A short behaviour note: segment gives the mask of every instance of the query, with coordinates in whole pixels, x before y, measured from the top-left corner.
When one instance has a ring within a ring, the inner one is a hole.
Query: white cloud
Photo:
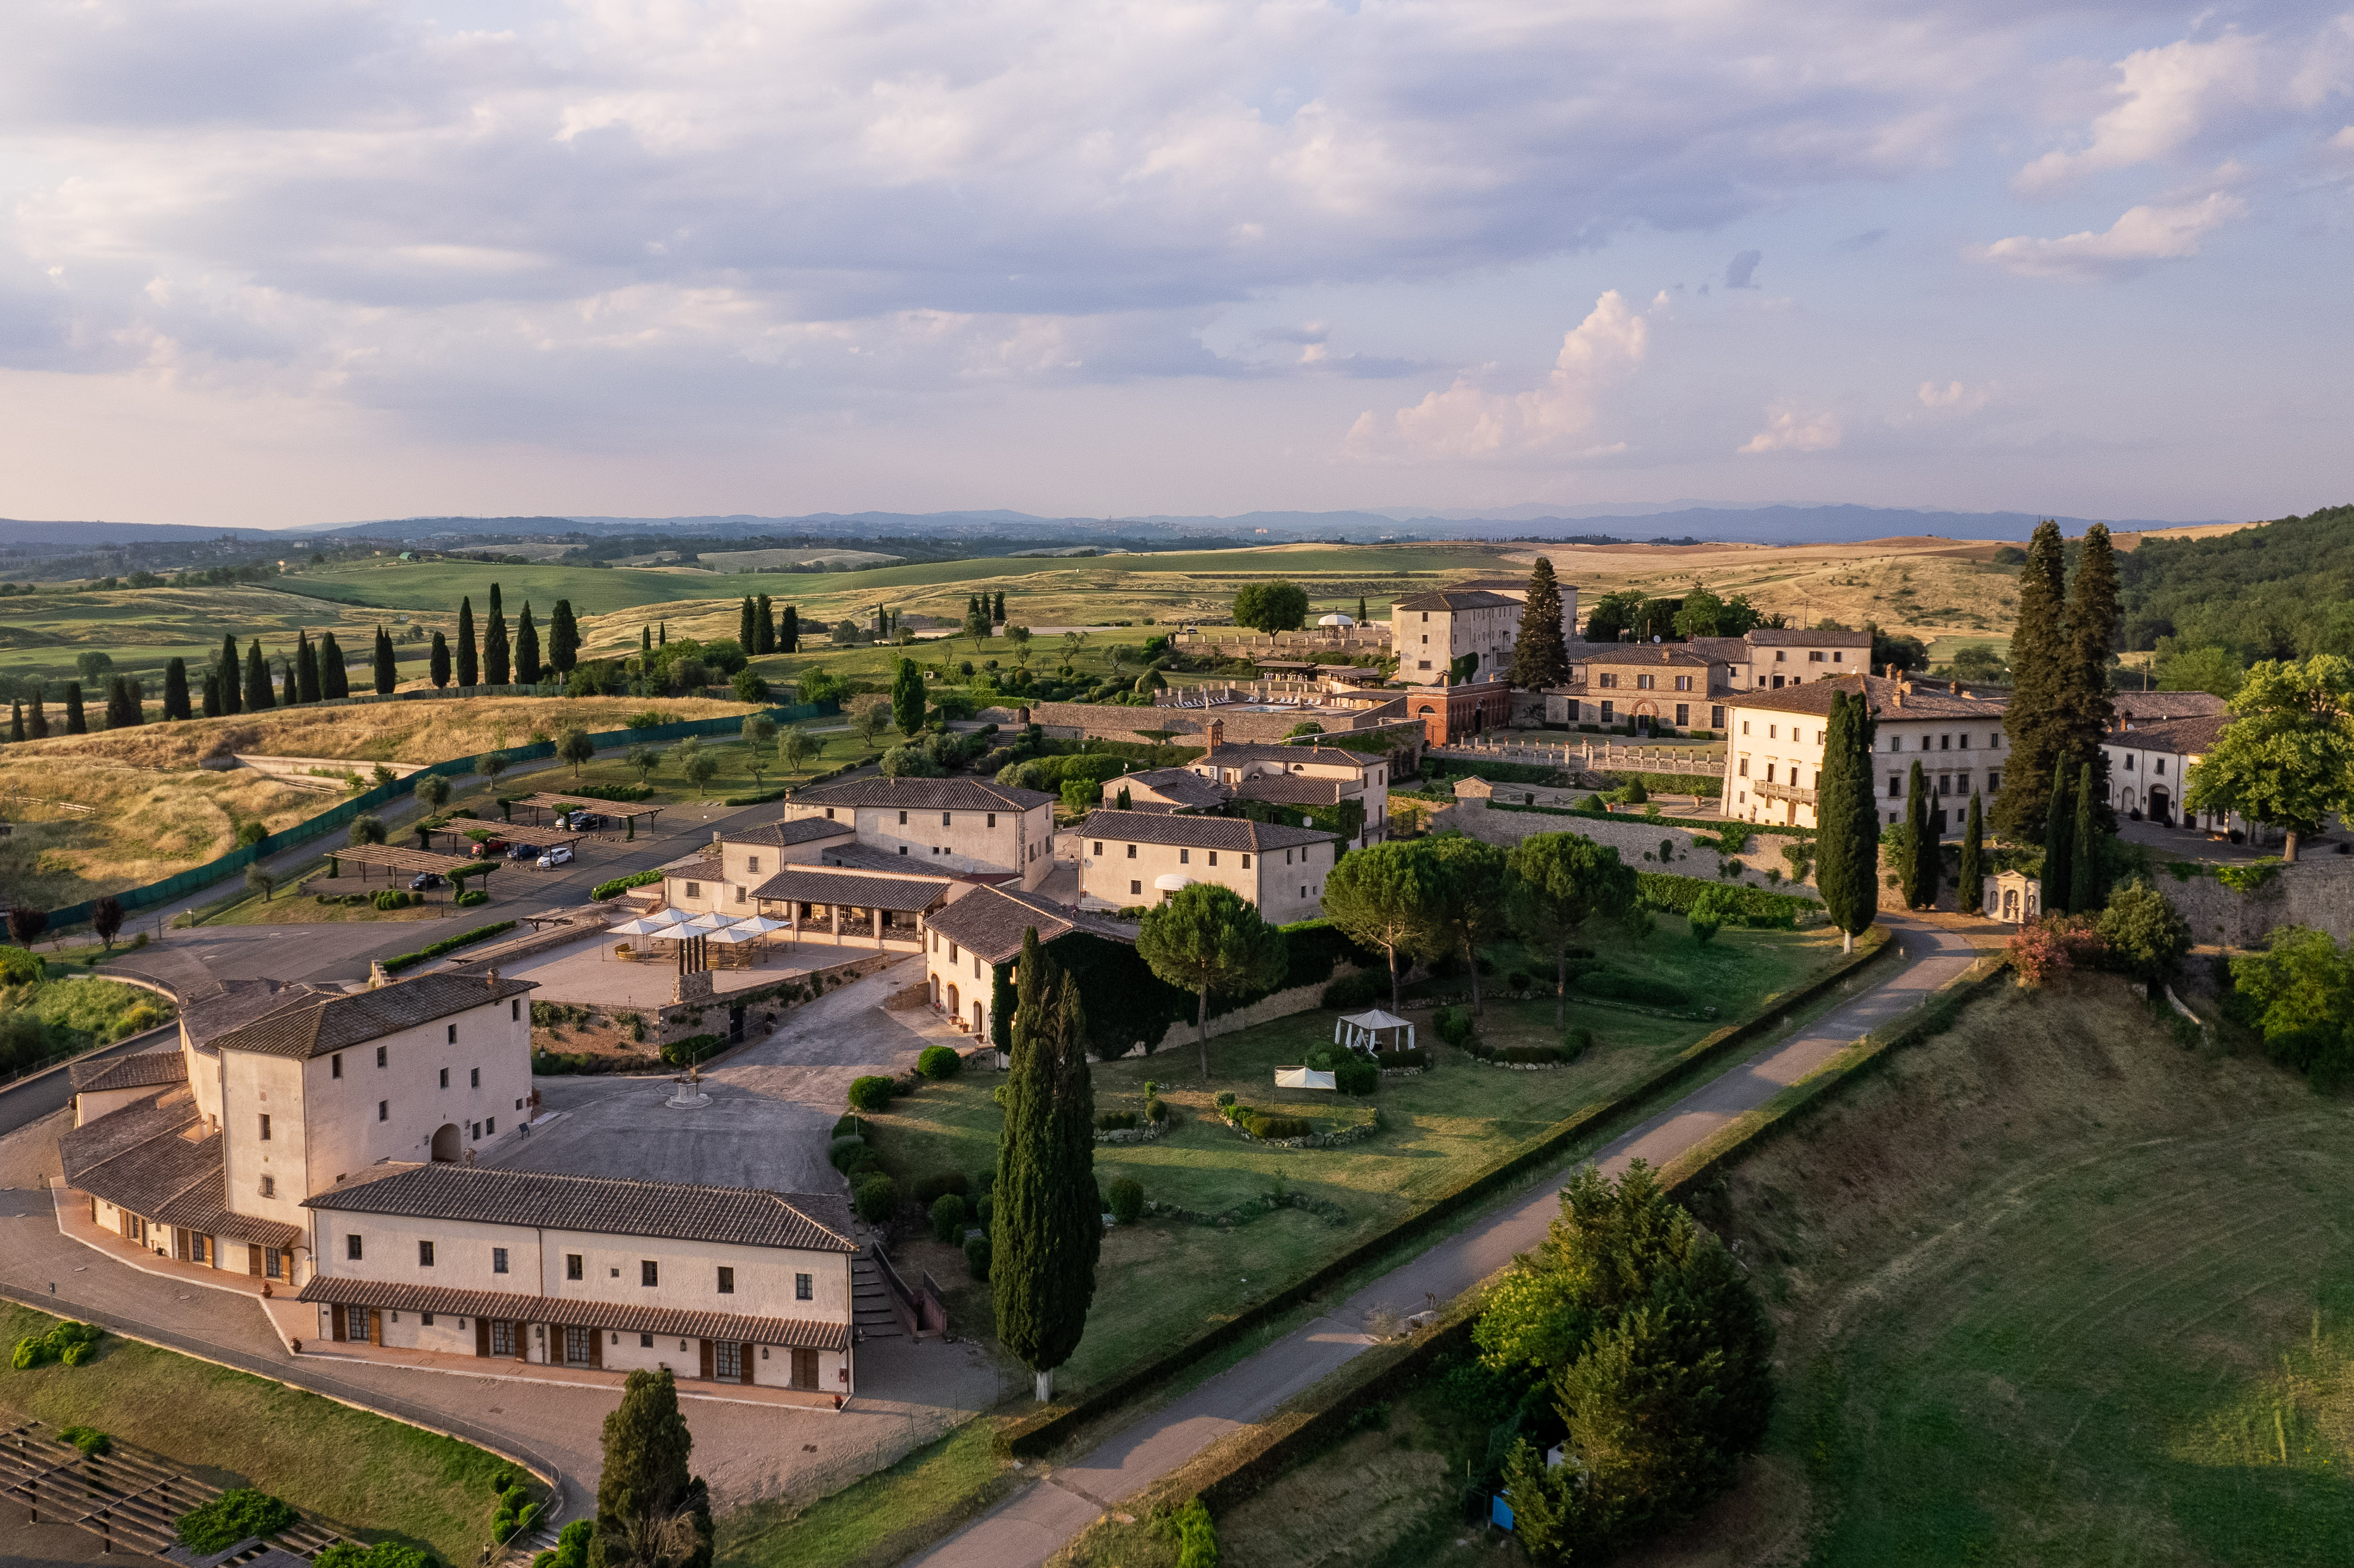
[[[1965,414],[1974,413],[1985,408],[1994,393],[1991,385],[1970,387],[1955,379],[1941,387],[1933,381],[1923,381],[1918,390],[1919,402],[1927,409]]]
[[[2083,231],[2057,238],[2015,236],[1974,249],[1973,258],[2022,276],[2094,282],[2134,275],[2155,262],[2196,255],[2204,238],[2223,224],[2246,214],[2248,205],[2236,196],[2218,191],[2196,201],[2164,207],[2138,206],[2125,212],[2105,232]]]
[[[1842,425],[1838,412],[1829,410],[1808,411],[1787,400],[1769,406],[1766,426],[1737,450],[1738,455],[1758,455],[1780,451],[1817,452],[1837,449],[1842,440]]]
[[[1357,457],[1476,460],[1522,455],[1557,449],[1566,439],[1585,433],[1596,421],[1599,392],[1639,369],[1648,350],[1647,323],[1615,289],[1603,294],[1582,323],[1566,333],[1553,370],[1543,387],[1516,393],[1488,391],[1461,376],[1444,392],[1429,392],[1418,405],[1395,410],[1385,421],[1370,409],[1362,413],[1346,437],[1346,450]],[[1582,456],[1623,450],[1622,444],[1577,453]]]

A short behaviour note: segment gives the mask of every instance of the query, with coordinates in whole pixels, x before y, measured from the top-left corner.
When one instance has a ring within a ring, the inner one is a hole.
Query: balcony
[[[1816,801],[1817,790],[1789,784],[1754,779],[1745,781],[1750,792],[1762,799],[1789,800],[1812,806]]]

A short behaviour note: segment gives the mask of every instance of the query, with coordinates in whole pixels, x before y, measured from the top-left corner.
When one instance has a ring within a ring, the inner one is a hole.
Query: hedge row
[[[513,929],[519,922],[507,920],[482,927],[434,942],[420,949],[381,961],[385,973],[391,974],[443,955],[459,948]]]
[[[1703,895],[1715,894],[1720,906],[1729,906],[1734,918],[1751,927],[1794,927],[1801,914],[1822,907],[1816,900],[1792,895],[1771,893],[1754,885],[1662,873],[1638,872],[1638,891],[1646,904],[1679,914],[1687,914]]]
[[[617,878],[597,885],[591,890],[592,900],[603,901],[616,896],[622,892],[635,887],[651,885],[663,880],[664,874],[659,870],[648,870]]]

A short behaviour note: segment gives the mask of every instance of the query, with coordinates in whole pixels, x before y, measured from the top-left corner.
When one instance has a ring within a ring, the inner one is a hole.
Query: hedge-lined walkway
[[[1345,1301],[1017,1494],[998,1509],[916,1561],[920,1568],[1029,1568],[1044,1561],[1103,1512],[1177,1467],[1225,1434],[1265,1416],[1374,1342],[1363,1327],[1376,1312],[1406,1316],[1452,1299],[1540,1242],[1558,1210],[1557,1191],[1570,1166],[1511,1204],[1376,1280]],[[1638,1157],[1657,1165],[1701,1141],[1742,1112],[1763,1104],[1859,1037],[1903,1014],[1966,970],[1978,954],[1966,937],[1907,918],[1883,917],[1904,948],[1901,967],[1880,969],[1880,981],[1795,1035],[1717,1076],[1593,1156],[1606,1172],[1617,1173]]]

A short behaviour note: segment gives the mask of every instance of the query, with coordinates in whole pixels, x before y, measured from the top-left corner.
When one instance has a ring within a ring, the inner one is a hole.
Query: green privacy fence
[[[434,763],[394,782],[371,789],[296,825],[236,849],[216,860],[156,882],[114,894],[125,911],[151,907],[203,889],[258,861],[326,835],[346,826],[356,816],[381,808],[412,792],[419,779],[431,776],[472,776],[480,754]],[[745,715],[592,734],[589,738],[598,750],[740,732]],[[839,703],[830,700],[764,710],[780,725],[838,715]],[[549,758],[556,753],[553,741],[540,741],[505,748],[502,754],[512,763]],[[54,931],[88,920],[92,904],[87,901],[48,912],[48,927]]]

